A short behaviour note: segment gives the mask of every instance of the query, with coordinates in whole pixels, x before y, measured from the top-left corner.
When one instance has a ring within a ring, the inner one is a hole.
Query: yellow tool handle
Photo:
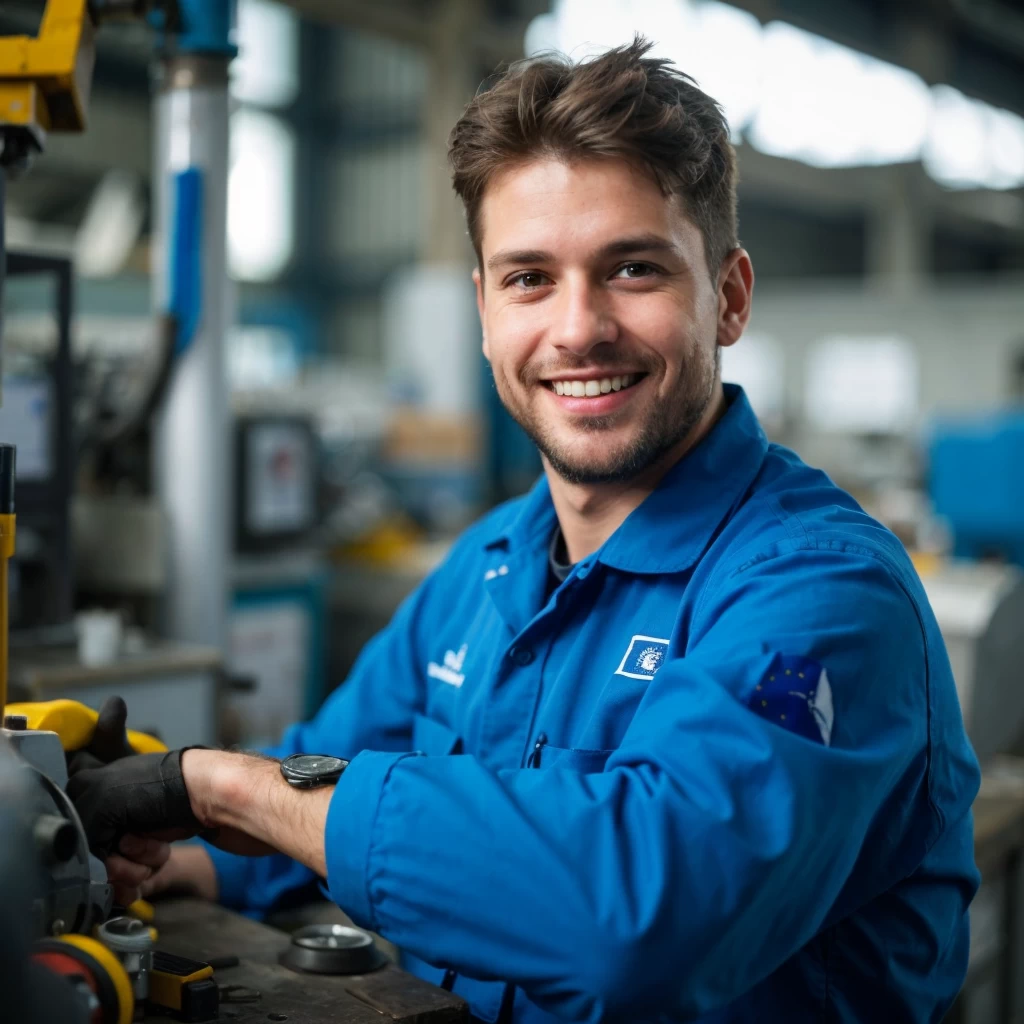
[[[98,718],[98,712],[79,702],[67,699],[59,699],[46,702],[13,703],[6,706],[5,714],[26,716],[28,729],[47,730],[57,733],[66,752],[71,752],[87,746],[91,740]],[[147,734],[127,729],[128,742],[136,753],[165,752],[168,748],[161,741]]]

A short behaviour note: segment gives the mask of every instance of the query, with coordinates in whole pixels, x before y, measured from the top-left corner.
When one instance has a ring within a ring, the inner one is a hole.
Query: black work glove
[[[69,776],[84,768],[92,768],[107,764],[124,757],[133,756],[135,752],[128,741],[126,724],[128,711],[124,700],[117,695],[107,699],[100,709],[96,726],[90,743],[85,747],[67,754],[67,762]]]
[[[116,760],[109,764],[79,768],[69,780],[66,792],[76,807],[93,853],[102,860],[116,850],[121,837],[128,833],[139,835],[180,829],[184,834],[200,832],[200,824],[193,813],[181,769],[181,756],[187,748],[168,752],[133,755]]]

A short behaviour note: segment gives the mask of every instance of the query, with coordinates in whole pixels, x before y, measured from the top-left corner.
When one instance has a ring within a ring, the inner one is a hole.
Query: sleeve
[[[900,845],[927,796],[927,668],[922,626],[914,604],[887,568],[871,557],[805,549],[764,559],[735,574],[705,605],[706,632],[679,658],[659,669],[623,739],[601,773],[585,774],[560,768],[489,771],[472,756],[439,757],[364,751],[351,765],[332,799],[325,834],[331,896],[355,919],[425,961],[479,979],[512,981],[538,1006],[568,1019],[591,1021],[658,1016],[687,1019],[728,1003],[760,981],[811,939],[844,893],[853,900],[854,866],[877,817],[893,845],[888,867],[872,858],[872,885],[879,885],[878,872],[907,870],[895,861],[916,854]],[[833,695],[831,743],[815,742],[753,711],[755,689],[777,653],[812,660],[827,668]]]
[[[425,701],[420,661],[416,656],[425,608],[435,584],[432,575],[403,603],[389,625],[365,646],[345,683],[332,693],[312,720],[289,727],[278,744],[263,751],[280,759],[297,752],[327,753],[350,759],[363,750],[399,751],[412,749],[412,717]],[[275,906],[286,894],[316,882],[316,877],[310,869],[285,855],[247,857],[225,852],[206,842],[217,876],[219,901],[227,906],[261,915]]]

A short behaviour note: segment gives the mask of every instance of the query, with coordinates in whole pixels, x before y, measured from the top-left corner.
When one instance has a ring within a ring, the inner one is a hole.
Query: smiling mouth
[[[551,380],[545,382],[546,386],[560,396],[579,398],[590,397],[598,397],[602,395],[627,389],[633,386],[647,375],[644,373],[633,373],[583,381],[579,380]]]

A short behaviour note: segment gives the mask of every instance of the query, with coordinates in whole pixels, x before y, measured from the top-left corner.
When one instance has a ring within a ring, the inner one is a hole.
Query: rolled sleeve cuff
[[[231,853],[223,850],[199,838],[198,843],[205,847],[212,861],[216,875],[218,902],[230,908],[242,908],[247,905],[248,871],[252,858]]]
[[[328,887],[332,900],[360,926],[377,930],[372,896],[370,892],[371,858],[373,851],[375,826],[383,793],[394,766],[403,759],[418,755],[365,751],[355,757],[337,784],[329,806],[325,834],[325,855]]]

